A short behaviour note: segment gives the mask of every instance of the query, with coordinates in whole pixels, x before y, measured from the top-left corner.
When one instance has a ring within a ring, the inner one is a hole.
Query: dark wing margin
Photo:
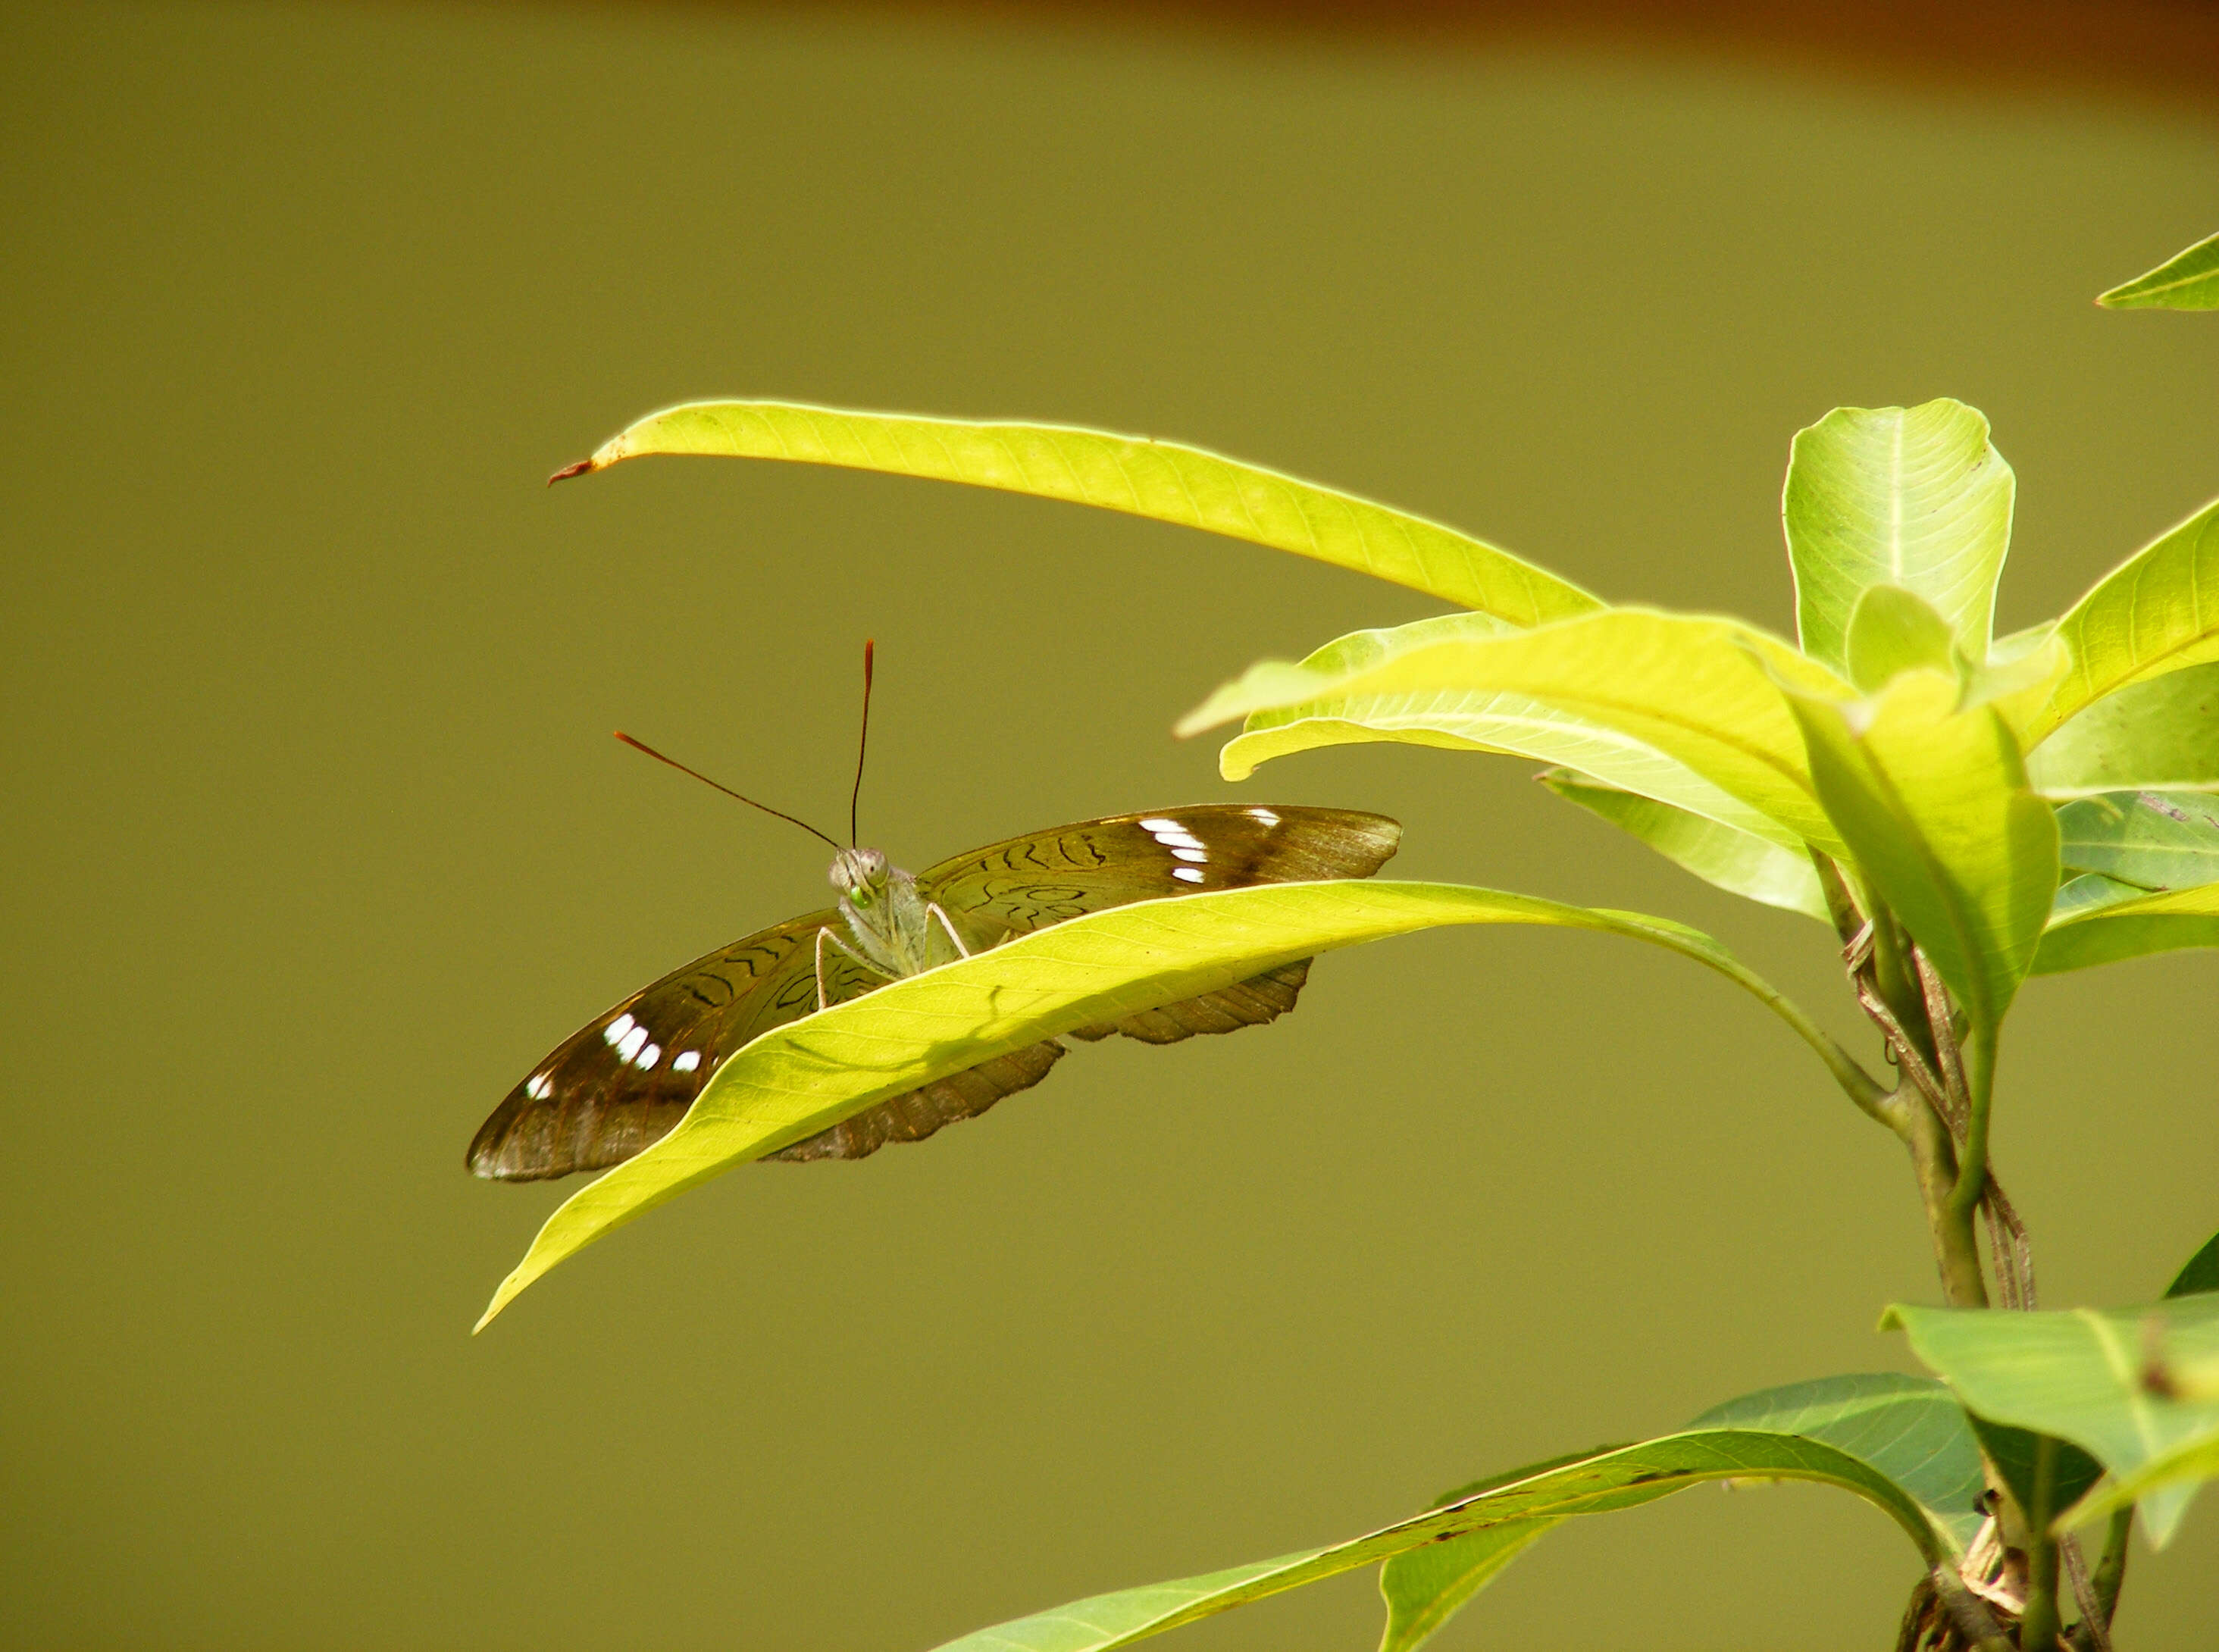
[[[511,1181],[540,1180],[608,1167],[636,1155],[676,1126],[717,1067],[735,1050],[769,1028],[816,1009],[815,937],[819,928],[841,922],[837,913],[827,910],[756,933],[694,960],[603,1012],[544,1059],[488,1118],[468,1149],[468,1167],[479,1177]],[[835,998],[852,997],[880,983],[842,956],[832,952],[827,958],[828,989]]]
[[[938,865],[920,876],[919,886],[942,905],[975,947],[1131,901],[1266,883],[1370,877],[1390,859],[1399,844],[1400,823],[1376,813],[1291,805],[1204,804],[1103,818],[1007,841]],[[1115,1033],[1158,1045],[1267,1023],[1294,1007],[1311,960],[1301,960],[1220,991],[1121,1019],[1075,1029],[1074,1036],[1094,1040]]]

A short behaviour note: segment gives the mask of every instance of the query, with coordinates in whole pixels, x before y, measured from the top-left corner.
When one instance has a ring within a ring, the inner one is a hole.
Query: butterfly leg
[[[973,954],[954,928],[948,914],[936,902],[928,902],[928,913],[935,918],[955,947],[960,957],[967,958]]]
[[[899,978],[863,956],[844,941],[830,927],[819,927],[815,948],[815,971],[817,991],[817,1008],[820,1011],[829,1006],[825,971],[825,949],[828,943],[859,966],[888,981]]]

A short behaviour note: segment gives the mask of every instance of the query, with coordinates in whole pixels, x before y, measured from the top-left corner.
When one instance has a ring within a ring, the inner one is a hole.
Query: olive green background
[[[0,1630],[35,1648],[911,1648],[1081,1593],[1225,1565],[1352,1533],[1482,1472],[1654,1431],[1756,1386],[1906,1362],[1879,1307],[1936,1295],[1900,1155],[1762,1011],[1685,962],[1585,935],[1453,932],[1329,958],[1282,1026],[1177,1048],[1091,1047],[985,1120],[860,1165],[749,1168],[596,1247],[472,1341],[467,1327],[560,1191],[474,1183],[460,1157],[478,1120],[543,1051],[604,1004],[697,952],[824,899],[822,847],[618,748],[620,726],[830,826],[845,798],[861,638],[881,651],[865,835],[912,866],[993,837],[1101,812],[1231,796],[1369,806],[1408,823],[1399,871],[1654,910],[1712,928],[1854,1035],[1827,935],[1707,891],[1530,785],[1528,764],[1384,748],[1290,759],[1234,792],[1169,723],[1250,659],[1433,611],[1414,594],[1261,550],[1072,508],[849,473],[668,460],[547,491],[544,475],[656,405],[717,393],[1084,422],[1195,440],[1482,531],[1610,595],[1792,620],[1776,503],[1790,434],[1832,407],[1958,395],[1986,409],[2023,486],[2000,623],[2028,624],[2219,488],[2219,322],[2088,303],[2219,223],[2219,118],[2034,91],[1986,98],[1796,69],[1570,49],[1488,53],[894,17],[493,8],[10,8],[0,50],[9,984]],[[2219,1220],[2219,960],[2158,959],[2029,987],[2006,1047],[1998,1151],[2056,1304],[2146,1298]],[[1867,1649],[1886,1644],[1915,1562],[1879,1514],[1830,1492],[1702,1492],[1555,1535],[1450,1630],[1445,1648]],[[2162,1557],[2138,1553],[2122,1631],[2148,1651],[2209,1646],[2219,1616],[2219,1506]],[[1194,1649],[1364,1648],[1377,1628],[1363,1575],[1184,1631]]]

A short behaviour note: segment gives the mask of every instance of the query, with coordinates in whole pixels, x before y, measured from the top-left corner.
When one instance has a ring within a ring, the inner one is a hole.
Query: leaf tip
[[[596,455],[565,465],[553,472],[547,479],[547,484],[550,488],[559,481],[590,473],[598,468]]]

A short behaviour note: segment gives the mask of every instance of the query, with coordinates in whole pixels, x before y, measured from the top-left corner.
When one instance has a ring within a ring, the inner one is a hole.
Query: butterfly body
[[[484,1122],[467,1156],[474,1174],[502,1181],[544,1179],[621,1163],[668,1133],[724,1059],[768,1028],[1038,929],[1115,905],[1249,884],[1371,876],[1396,849],[1400,825],[1379,815],[1288,805],[1207,804],[1083,822],[1000,842],[910,874],[874,848],[839,849],[830,869],[838,905],[771,927],[702,957],[612,1007],[550,1053]],[[1066,1049],[1050,1039],[887,1100],[769,1157],[787,1160],[863,1157],[889,1141],[919,1140],[1039,1081]],[[1266,1022],[1294,1006],[1309,964],[1303,959],[1220,991],[1072,1032],[1084,1040],[1121,1034],[1157,1044]]]

